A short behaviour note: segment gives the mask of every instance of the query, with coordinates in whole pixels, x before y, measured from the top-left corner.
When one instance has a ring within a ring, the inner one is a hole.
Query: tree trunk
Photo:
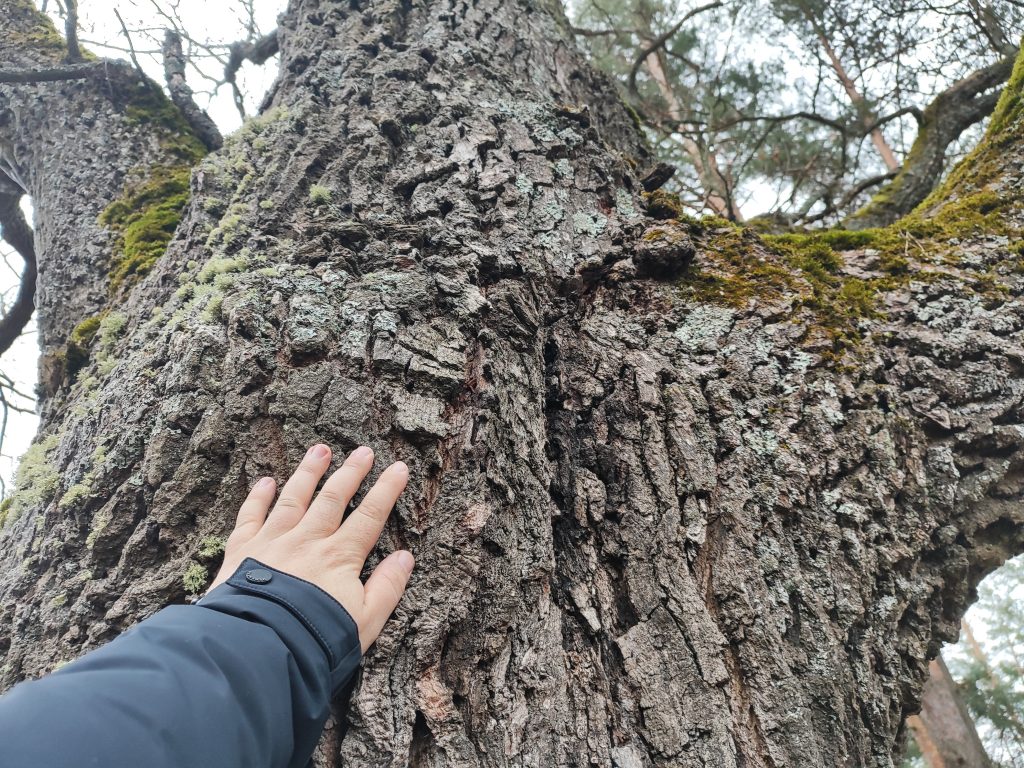
[[[1024,546],[1022,419],[1024,286],[1003,239],[934,224],[953,212],[1010,231],[1015,207],[978,212],[958,198],[923,222],[914,243],[899,241],[902,268],[886,273],[877,248],[846,252],[826,280],[806,260],[732,227],[652,218],[632,171],[649,165],[635,128],[610,85],[582,62],[553,0],[293,2],[280,21],[281,72],[264,112],[197,165],[176,235],[155,260],[136,236],[174,202],[172,139],[191,139],[158,103],[126,109],[134,78],[0,86],[0,153],[36,202],[42,342],[48,355],[84,349],[47,392],[40,438],[19,474],[0,549],[0,649],[4,687],[80,654],[196,588],[250,483],[262,473],[283,478],[314,439],[345,449],[368,442],[384,464],[401,456],[414,478],[381,545],[410,547],[419,559],[413,584],[327,732],[317,758],[319,766],[890,766],[906,713],[915,711],[930,659],[951,639],[981,577]],[[23,67],[49,64],[38,51],[23,2],[0,0],[3,45],[25,47]],[[1020,174],[1016,153],[1001,149],[991,178]],[[122,269],[128,246],[137,247],[137,269]],[[983,182],[965,174],[958,191]]]
[[[961,699],[954,682],[941,656],[929,663],[929,677],[923,689],[920,714],[909,717],[907,721],[930,768],[990,768],[991,763],[978,735],[975,725]]]

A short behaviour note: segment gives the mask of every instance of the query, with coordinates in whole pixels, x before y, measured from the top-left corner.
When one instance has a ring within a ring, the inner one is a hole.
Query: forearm
[[[308,762],[328,714],[331,695],[353,675],[361,656],[357,628],[343,608],[323,591],[313,585],[248,560],[223,584],[195,605],[168,607],[102,648],[44,678],[19,685],[0,700],[0,737],[6,765],[40,768],[71,765],[123,766],[249,768],[303,768]],[[255,584],[244,574],[260,568]]]

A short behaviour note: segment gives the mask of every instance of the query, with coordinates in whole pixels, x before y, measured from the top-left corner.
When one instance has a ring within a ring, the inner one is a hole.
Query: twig
[[[128,45],[129,53],[131,60],[139,74],[143,77],[144,80],[151,88],[153,85],[139,63],[130,34],[117,8],[114,8],[113,11],[120,24]]]

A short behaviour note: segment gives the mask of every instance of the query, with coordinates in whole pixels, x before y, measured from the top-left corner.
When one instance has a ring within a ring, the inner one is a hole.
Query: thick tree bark
[[[941,642],[952,639],[979,578],[1024,546],[1021,510],[1022,284],[1002,240],[957,236],[957,262],[938,239],[909,254],[916,279],[869,282],[879,269],[873,249],[847,253],[833,283],[820,284],[749,234],[648,217],[633,170],[650,165],[632,123],[609,85],[581,62],[554,3],[523,0],[339,3],[295,0],[280,21],[281,72],[265,112],[198,165],[177,234],[143,279],[106,288],[119,241],[111,210],[152,205],[124,180],[160,176],[167,123],[124,118],[122,84],[7,85],[0,88],[0,148],[36,201],[44,347],[55,355],[82,318],[108,307],[82,368],[55,383],[47,401],[41,438],[7,511],[0,565],[2,684],[41,673],[111,637],[184,592],[217,558],[211,537],[224,536],[248,485],[261,473],[283,477],[308,444],[320,438],[343,450],[369,442],[383,462],[402,457],[414,478],[381,547],[407,546],[419,557],[415,581],[321,745],[319,765],[887,766]],[[837,355],[838,323],[818,289],[861,311],[855,346]],[[87,113],[105,133],[56,131],[57,122]],[[1019,173],[1017,155],[1003,153],[999,174]]]

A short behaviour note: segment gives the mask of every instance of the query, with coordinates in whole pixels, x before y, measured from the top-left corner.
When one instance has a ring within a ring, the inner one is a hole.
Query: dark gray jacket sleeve
[[[19,684],[0,699],[0,764],[5,768],[63,768],[93,766],[109,768],[302,768],[308,764],[326,720],[332,694],[351,678],[362,657],[357,628],[347,611],[325,592],[310,583],[247,559],[231,577],[194,605],[167,607],[101,648],[43,678]]]

